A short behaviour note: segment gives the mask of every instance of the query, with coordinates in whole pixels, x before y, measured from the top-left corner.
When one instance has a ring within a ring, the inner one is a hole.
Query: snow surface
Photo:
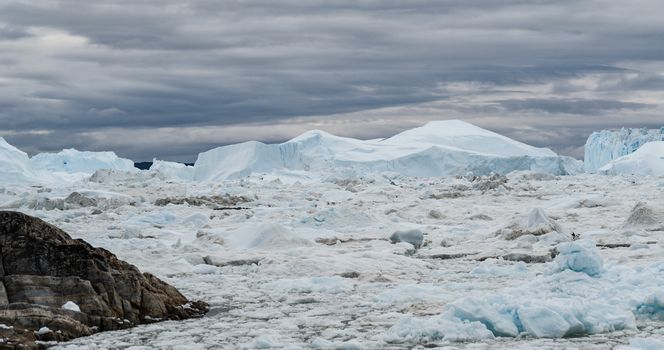
[[[664,176],[664,141],[654,141],[643,144],[639,149],[634,152],[611,161],[607,164],[598,169],[599,173],[610,175],[616,175],[621,174],[645,176]]]
[[[644,128],[636,129],[604,130],[597,132],[593,132],[588,138],[585,145],[584,162],[584,167],[586,172],[595,172],[608,163],[613,160],[632,153],[648,142],[657,141],[664,141],[664,127],[657,129],[648,129]]]
[[[361,173],[390,171],[411,176],[441,176],[498,173],[506,173],[518,170],[530,170],[557,175],[581,172],[582,163],[571,158],[558,156],[549,149],[533,147],[459,120],[429,122],[421,127],[405,131],[387,139],[365,141],[335,136],[322,131],[310,131],[282,144],[265,144],[254,141],[221,147],[199,154],[194,167],[194,179],[200,181],[215,181],[243,177],[253,173],[263,173],[281,170],[288,170],[330,173],[344,169]]]

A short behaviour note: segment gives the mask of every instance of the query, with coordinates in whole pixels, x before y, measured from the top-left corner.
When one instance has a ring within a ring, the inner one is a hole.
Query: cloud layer
[[[137,0],[132,2],[67,0],[21,1],[6,0],[0,3],[0,136],[30,153],[73,147],[90,150],[111,150],[137,160],[159,158],[192,161],[197,153],[218,145],[248,140],[282,141],[313,127],[354,137],[382,137],[436,119],[461,118],[528,143],[578,156],[589,131],[624,126],[661,126],[664,122],[664,34],[664,2],[647,0],[507,1],[335,1],[210,1]]]

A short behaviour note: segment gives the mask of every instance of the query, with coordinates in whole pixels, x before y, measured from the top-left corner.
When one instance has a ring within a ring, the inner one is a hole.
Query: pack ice
[[[523,144],[460,121],[433,122],[386,139],[363,141],[312,131],[277,146],[252,142],[218,148],[201,154],[195,167],[156,160],[151,171],[128,170],[128,163],[110,154],[62,153],[45,156],[37,167],[26,154],[0,141],[0,207],[33,214],[162,278],[191,297],[208,301],[213,309],[205,318],[181,323],[160,323],[58,343],[56,349],[212,349],[216,348],[369,349],[431,348],[466,349],[592,349],[658,349],[664,337],[664,266],[662,178],[642,176],[550,175],[580,172],[579,162]],[[649,170],[662,158],[657,141],[613,162],[615,174],[644,172],[622,171],[621,164],[647,158]],[[70,176],[74,181],[49,182],[45,174],[88,174],[99,167],[117,168],[97,171],[91,176]],[[441,176],[513,171],[503,176]]]
[[[588,138],[585,145],[584,160],[584,168],[586,172],[595,172],[608,163],[613,160],[632,153],[645,144],[654,141],[664,141],[664,127],[658,129],[636,128],[622,128],[619,130],[604,130],[592,133]]]
[[[213,181],[243,177],[253,173],[262,173],[286,170],[320,172],[334,172],[345,169],[359,173],[378,172],[395,172],[410,176],[484,175],[492,172],[503,173],[519,170],[529,170],[557,175],[573,174],[581,172],[582,163],[572,158],[559,156],[549,149],[533,147],[459,120],[433,121],[421,127],[405,131],[387,139],[361,140],[335,136],[322,131],[310,131],[282,144],[266,144],[254,141],[221,147],[199,154],[194,167],[194,180]]]

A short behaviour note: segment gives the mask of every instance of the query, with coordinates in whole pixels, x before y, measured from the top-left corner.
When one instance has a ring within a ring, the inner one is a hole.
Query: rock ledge
[[[203,316],[209,308],[205,302],[190,302],[176,289],[149,273],[142,273],[134,266],[118,259],[115,255],[101,248],[94,248],[83,240],[72,239],[67,233],[37,218],[18,212],[0,211],[0,349],[39,349],[45,346],[38,341],[64,341],[98,332],[128,328],[136,325],[164,320],[179,320]],[[80,312],[62,308],[66,302],[72,302],[80,308]]]

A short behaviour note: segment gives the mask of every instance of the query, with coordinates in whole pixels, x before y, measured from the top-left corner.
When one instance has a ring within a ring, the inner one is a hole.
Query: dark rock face
[[[67,340],[100,331],[115,330],[160,320],[177,320],[202,316],[208,309],[204,302],[190,302],[174,288],[149,273],[141,273],[136,267],[118,259],[110,252],[100,248],[94,248],[82,240],[74,240],[63,231],[39,219],[18,212],[0,211],[0,337],[7,340],[0,343],[0,350],[18,348],[20,343],[32,348],[39,348],[34,340]],[[81,313],[61,308],[68,300],[78,305]],[[49,331],[45,329],[37,333],[43,327],[48,327]],[[2,323],[13,328],[2,327]]]

